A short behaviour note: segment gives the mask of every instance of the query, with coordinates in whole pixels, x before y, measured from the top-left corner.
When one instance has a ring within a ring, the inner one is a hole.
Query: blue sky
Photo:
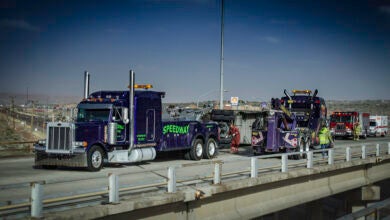
[[[90,0],[72,1],[21,1],[1,0],[0,5],[0,92],[26,93],[27,86],[30,93],[81,97],[83,93],[83,71],[88,70],[91,74],[91,91],[104,89],[123,90],[128,86],[129,69],[134,69],[137,83],[150,83],[154,85],[154,89],[167,92],[164,102],[185,102],[201,100],[219,100],[220,21],[221,9],[220,1],[212,0],[165,1],[161,0],[129,1],[94,1]],[[242,99],[263,101],[283,95],[283,89],[319,89],[319,95],[326,99],[341,100],[374,99],[390,99],[390,1],[269,1],[225,0],[224,86],[226,90],[225,99],[235,95]]]

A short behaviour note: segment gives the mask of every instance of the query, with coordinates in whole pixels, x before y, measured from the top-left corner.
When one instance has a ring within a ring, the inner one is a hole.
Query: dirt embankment
[[[24,143],[14,144],[12,143],[19,142],[35,141],[40,138],[41,134],[33,134],[37,132],[31,132],[31,128],[26,125],[20,121],[8,116],[6,114],[0,113],[0,158],[8,157],[29,156],[33,156],[32,149],[32,143]]]

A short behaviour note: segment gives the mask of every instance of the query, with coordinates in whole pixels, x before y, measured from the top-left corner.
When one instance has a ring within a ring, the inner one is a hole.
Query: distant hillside
[[[328,111],[329,114],[335,111],[354,111],[367,112],[371,114],[372,115],[385,115],[390,116],[390,100],[370,100],[348,101],[333,101],[331,100],[326,102],[327,103]]]
[[[373,115],[388,115],[390,118],[390,100],[363,100],[351,101],[345,100],[341,101],[337,100],[327,100],[326,103],[328,110],[328,116],[333,112],[338,111],[354,111],[367,112]],[[182,107],[190,106],[195,107],[197,103],[191,102],[187,103],[165,103],[164,106],[172,105],[176,105]],[[243,105],[245,104],[255,106],[260,106],[260,102],[245,102],[241,104]],[[205,104],[212,103],[211,101],[209,102],[200,102],[199,105],[201,107],[205,105]]]
[[[34,94],[29,94],[28,98],[29,102],[34,101],[34,103],[43,104],[66,104],[75,103],[79,102],[82,98],[83,97],[71,96],[51,96],[50,94],[46,95]],[[27,102],[27,96],[26,94],[4,93],[0,93],[0,104],[5,106],[6,105],[10,105],[12,97],[14,98],[14,103],[15,105],[19,105],[26,104]]]
[[[353,101],[343,100],[341,101],[337,100],[327,100],[326,102],[328,109],[328,114],[329,114],[335,111],[356,111],[367,112],[373,115],[386,115],[390,116],[390,100],[363,100]],[[79,102],[82,98],[77,96],[59,96],[41,95],[31,94],[28,99],[40,104],[71,104],[75,104]],[[14,97],[15,105],[26,104],[28,95],[24,94],[0,93],[0,105],[11,105],[11,97]],[[196,107],[196,102],[188,102],[186,103],[163,103],[165,107],[169,105],[173,105],[183,107],[181,108],[189,107],[193,108]],[[240,100],[240,105],[260,106],[260,102],[248,102]],[[208,105],[212,104],[215,106],[219,104],[214,101],[203,101],[199,103],[199,107],[203,107],[204,105]]]

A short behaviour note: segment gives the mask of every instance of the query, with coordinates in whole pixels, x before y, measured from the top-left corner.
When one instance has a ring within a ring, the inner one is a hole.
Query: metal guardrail
[[[376,217],[371,219],[380,219],[380,215],[379,213],[381,209],[390,207],[390,198],[387,199],[371,205],[368,207],[363,209],[344,216],[337,219],[338,220],[350,220],[359,219],[362,217],[366,217],[371,215],[375,215],[373,216]]]
[[[6,145],[21,144],[32,144],[37,143],[36,139],[35,141],[12,141],[0,142],[0,145]]]
[[[31,190],[31,195],[30,200],[24,201],[8,201],[6,205],[0,206],[0,216],[13,215],[13,210],[17,212],[24,208],[25,215],[29,214],[25,212],[29,209],[31,218],[37,218],[42,217],[44,207],[48,208],[52,205],[63,203],[69,203],[76,200],[100,197],[108,198],[108,203],[115,204],[120,202],[120,193],[128,192],[136,190],[160,187],[164,187],[167,193],[174,193],[178,191],[178,186],[191,185],[195,181],[207,181],[213,184],[221,184],[224,180],[228,181],[228,176],[243,175],[247,178],[257,178],[259,173],[278,172],[288,172],[289,169],[299,167],[312,168],[316,165],[333,165],[337,162],[341,163],[359,159],[366,159],[369,157],[379,157],[384,154],[390,155],[390,142],[388,142],[386,149],[378,143],[375,145],[367,145],[346,147],[345,151],[334,148],[300,152],[277,154],[250,157],[250,167],[246,169],[230,172],[222,172],[223,164],[241,161],[248,161],[248,158],[239,158],[201,162],[165,167],[157,169],[146,169],[141,171],[117,174],[112,172],[108,174],[108,189],[96,189],[95,191],[72,193],[59,196],[55,195],[48,195],[44,196],[43,191],[44,186],[48,184],[59,184],[90,179],[86,178],[73,179],[68,181],[40,181],[36,182],[4,185],[0,186],[0,190],[4,190],[29,186]],[[156,174],[162,178],[162,180],[144,183],[136,185],[119,186],[119,180],[120,176],[138,174],[147,172]],[[209,175],[178,179],[176,175],[177,169],[200,165],[212,165],[212,174]],[[270,158],[280,158],[280,164],[266,167],[259,167],[259,160],[267,159]],[[305,156],[305,161],[290,162],[288,158],[294,155],[300,155]],[[328,155],[327,158],[314,158],[314,153],[322,153],[327,151]],[[167,170],[167,176],[159,174],[157,172]],[[96,179],[107,178],[106,175],[96,177]],[[336,150],[341,152],[336,155]]]
[[[34,149],[33,144],[39,142],[37,141],[7,141],[3,142],[0,142],[0,146],[9,145],[27,144],[31,145],[27,147],[25,145],[24,148],[10,148],[12,147],[0,149],[0,152],[23,152],[27,151],[31,153],[32,153]]]

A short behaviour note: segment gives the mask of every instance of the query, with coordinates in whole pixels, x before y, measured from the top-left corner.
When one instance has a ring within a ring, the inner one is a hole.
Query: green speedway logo
[[[168,133],[179,134],[187,134],[189,130],[189,125],[184,126],[172,125],[165,125],[163,128],[163,133],[164,135]]]

